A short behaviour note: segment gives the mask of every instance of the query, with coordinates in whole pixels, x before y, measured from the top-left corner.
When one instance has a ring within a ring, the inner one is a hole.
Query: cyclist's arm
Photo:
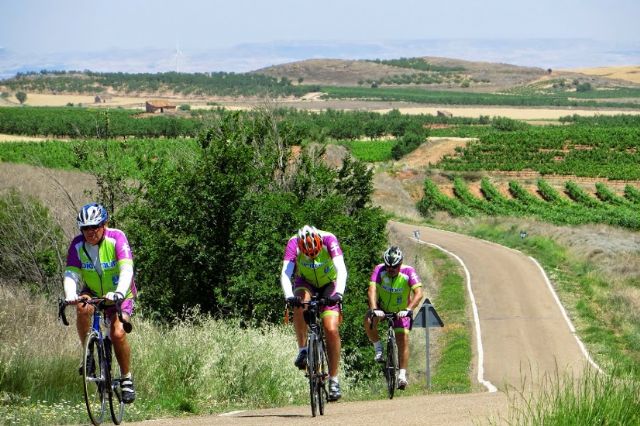
[[[123,297],[126,297],[130,289],[133,279],[134,272],[133,267],[133,259],[131,249],[126,236],[121,230],[112,230],[114,231],[116,259],[117,259],[119,270],[118,284],[116,289],[116,293],[120,293]]]
[[[344,262],[344,258],[342,254],[332,258],[337,274],[336,283],[336,287],[335,292],[343,295],[346,287],[347,273],[346,266]]]
[[[77,292],[78,284],[80,281],[80,277],[75,273],[71,271],[67,270],[64,275],[63,282],[63,286],[66,300],[69,301],[75,300],[77,297]]]
[[[280,279],[282,288],[286,299],[291,298],[289,297],[294,297],[292,286],[291,278],[293,274],[295,267],[295,263],[288,260],[284,260],[281,272],[281,276]]]
[[[377,285],[374,281],[369,283],[368,292],[368,301],[370,309],[373,310],[378,309],[377,299],[378,301],[377,292]]]
[[[423,297],[423,293],[422,286],[423,285],[419,284],[418,285],[414,285],[412,288],[412,296],[410,299],[407,309],[414,311],[418,306],[419,305]]]
[[[121,265],[120,266],[120,271],[118,284],[116,292],[121,294],[126,297],[131,285],[133,278],[134,271],[133,270],[133,265],[130,263],[126,263]]]

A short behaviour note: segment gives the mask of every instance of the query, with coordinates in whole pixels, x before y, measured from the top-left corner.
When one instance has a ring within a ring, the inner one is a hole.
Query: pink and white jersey
[[[316,287],[322,287],[336,280],[337,276],[337,272],[332,259],[343,254],[342,250],[335,235],[329,232],[319,231],[323,245],[322,249],[319,254],[315,259],[311,259],[304,255],[299,249],[297,243],[297,236],[291,237],[286,246],[283,260],[295,263],[295,274]]]

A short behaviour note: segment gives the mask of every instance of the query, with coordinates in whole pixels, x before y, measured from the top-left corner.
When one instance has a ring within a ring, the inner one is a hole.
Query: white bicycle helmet
[[[78,214],[77,219],[77,223],[79,228],[90,226],[102,225],[108,218],[108,213],[106,209],[100,204],[96,203],[90,203],[82,207]]]
[[[401,264],[403,260],[403,254],[399,247],[395,246],[391,246],[384,252],[383,256],[385,265],[389,267],[393,267],[397,266]]]

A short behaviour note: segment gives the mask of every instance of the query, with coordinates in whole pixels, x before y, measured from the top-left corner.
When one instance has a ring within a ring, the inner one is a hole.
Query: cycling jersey
[[[86,243],[83,234],[77,235],[71,243],[68,251],[65,275],[73,277],[76,281],[81,280],[88,289],[100,298],[110,292],[116,292],[120,276],[120,269],[125,265],[133,265],[132,253],[125,234],[121,230],[105,227],[104,236],[98,245],[97,258],[93,260],[89,253],[95,251]],[[133,279],[129,290],[124,298],[134,298],[137,292]]]
[[[370,279],[369,286],[376,285],[377,296],[381,309],[387,312],[398,312],[407,308],[409,303],[409,298],[412,290],[422,286],[419,276],[413,267],[406,265],[402,265],[399,272],[396,277],[389,277],[385,264],[380,264],[375,267]]]
[[[283,261],[289,261],[295,264],[295,275],[312,285],[316,287],[323,287],[332,282],[336,281],[338,274],[336,268],[332,259],[343,254],[341,248],[335,235],[328,232],[319,231],[322,241],[323,246],[319,254],[315,259],[311,259],[304,255],[299,249],[297,243],[297,236],[291,237],[286,246]]]

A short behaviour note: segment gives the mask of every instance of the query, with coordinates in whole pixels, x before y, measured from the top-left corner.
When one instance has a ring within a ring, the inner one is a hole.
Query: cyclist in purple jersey
[[[299,353],[293,364],[303,371],[306,367],[307,350],[306,346],[307,332],[301,302],[310,300],[312,295],[320,295],[329,301],[328,306],[323,306],[321,316],[326,337],[329,373],[329,401],[337,401],[341,396],[338,374],[341,345],[339,332],[340,304],[346,286],[347,272],[341,248],[337,239],[332,233],[319,230],[314,227],[306,225],[289,239],[285,249],[281,274],[281,284],[287,303],[294,307],[294,323]]]
[[[81,233],[73,239],[69,247],[63,283],[66,301],[73,303],[82,298],[103,297],[114,302],[121,302],[123,320],[128,321],[133,312],[134,300],[137,292],[133,277],[134,273],[132,253],[125,234],[120,230],[107,227],[108,213],[101,204],[94,203],[83,206],[77,217],[77,223]],[[130,403],[135,400],[135,392],[130,370],[130,348],[122,322],[118,319],[115,303],[105,311],[110,323],[109,333],[121,372],[121,384],[124,403]],[[82,345],[91,326],[94,307],[86,304],[76,303],[77,329]]]
[[[375,361],[383,362],[382,344],[381,344],[377,326],[380,317],[384,317],[385,313],[396,313],[397,318],[393,321],[399,357],[398,388],[402,390],[406,388],[408,381],[406,375],[409,356],[409,331],[411,318],[413,311],[420,303],[423,297],[422,284],[420,279],[414,268],[408,265],[403,265],[403,254],[398,246],[390,246],[383,255],[384,263],[377,265],[372,272],[368,289],[368,299],[370,310],[365,319],[365,331],[375,350]],[[374,327],[369,326],[372,320]]]

